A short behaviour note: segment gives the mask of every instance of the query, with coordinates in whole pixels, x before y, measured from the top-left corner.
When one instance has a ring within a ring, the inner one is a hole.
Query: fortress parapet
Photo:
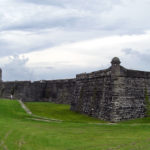
[[[107,69],[94,72],[86,74],[81,74],[77,75],[76,79],[76,83],[74,100],[72,103],[71,109],[78,112],[87,114],[94,117],[114,122],[136,118],[144,117],[145,107],[144,103],[145,101],[145,89],[150,96],[150,72],[131,70],[125,68],[121,66],[121,62],[119,58],[116,57],[111,60],[111,66]]]
[[[55,80],[43,80],[31,82],[32,81],[22,81],[1,82],[0,87],[0,96],[4,98],[9,98],[12,94],[14,99],[21,99],[24,101],[43,101],[59,103],[71,104],[71,110],[89,115],[94,117],[113,122],[117,122],[122,120],[126,120],[136,118],[141,118],[145,116],[145,92],[150,98],[150,72],[131,70],[127,69],[120,65],[121,63],[120,58],[114,57],[111,62],[111,66],[107,69],[88,73],[77,74],[75,79]],[[2,70],[0,70],[0,80],[2,81]]]

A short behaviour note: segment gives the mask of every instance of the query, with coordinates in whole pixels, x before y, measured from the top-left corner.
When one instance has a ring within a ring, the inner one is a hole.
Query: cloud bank
[[[119,56],[126,67],[145,70],[150,70],[149,64],[150,62],[148,58],[150,47],[149,43],[150,37],[150,4],[149,0],[106,0],[75,0],[43,0],[45,1],[37,0],[0,0],[1,7],[0,12],[0,58],[1,58],[0,62],[5,74],[4,75],[4,80],[25,80],[50,79],[74,77],[75,74],[86,71],[92,71],[95,69],[100,69],[109,66],[110,59],[115,56]],[[19,72],[17,70],[25,70],[25,74],[23,71]],[[14,74],[10,75],[13,70]]]

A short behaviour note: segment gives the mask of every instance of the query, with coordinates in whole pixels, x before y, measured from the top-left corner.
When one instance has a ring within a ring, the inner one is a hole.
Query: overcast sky
[[[32,80],[74,78],[77,73],[94,71],[109,67],[111,59],[115,56],[120,58],[123,66],[133,69],[144,70],[150,71],[150,0],[0,0],[0,65],[3,70],[3,80]]]

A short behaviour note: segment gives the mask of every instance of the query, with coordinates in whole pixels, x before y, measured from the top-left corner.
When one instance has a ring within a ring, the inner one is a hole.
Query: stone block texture
[[[24,101],[39,101],[52,102],[66,104],[70,104],[71,100],[73,97],[74,88],[75,80],[73,79],[69,79],[65,80],[61,80],[43,81],[37,81],[33,82],[29,81],[24,81],[6,82],[2,82],[0,88],[0,96],[4,98],[10,98],[12,94],[13,95],[13,99],[20,99]]]
[[[86,74],[87,73],[76,75],[76,83],[75,87],[74,98],[71,104],[71,110],[90,115],[94,117],[113,122],[117,122],[122,120],[126,120],[136,118],[140,118],[144,117],[145,109],[145,90],[147,90],[149,96],[150,94],[150,72],[147,72],[131,70],[126,69],[120,65],[120,61],[118,58],[114,58],[111,63],[111,67],[105,70],[102,70]]]
[[[131,70],[127,69],[120,65],[120,60],[116,57],[111,60],[111,66],[107,69],[89,73],[78,74],[75,79],[58,80],[42,81],[34,81],[36,82],[26,81],[2,82],[2,70],[0,70],[0,96],[4,98],[9,98],[12,94],[14,99],[21,99],[24,101],[39,101],[52,102],[66,104],[71,104],[71,110],[92,116],[101,119],[113,122],[117,122],[122,120],[126,120],[136,118],[141,118],[145,116],[145,91],[147,91],[149,97],[150,95],[150,72]]]

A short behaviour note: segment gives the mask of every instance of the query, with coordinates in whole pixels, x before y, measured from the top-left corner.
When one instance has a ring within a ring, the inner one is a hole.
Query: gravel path
[[[32,113],[21,100],[18,100],[18,101],[23,109],[27,112],[25,113],[32,115]]]
[[[18,100],[18,101],[23,109],[24,109],[26,113],[32,116],[33,117],[29,118],[28,119],[40,121],[49,122],[53,122],[51,121],[58,122],[62,122],[62,120],[55,119],[42,117],[40,116],[34,115],[26,106],[21,100]]]

